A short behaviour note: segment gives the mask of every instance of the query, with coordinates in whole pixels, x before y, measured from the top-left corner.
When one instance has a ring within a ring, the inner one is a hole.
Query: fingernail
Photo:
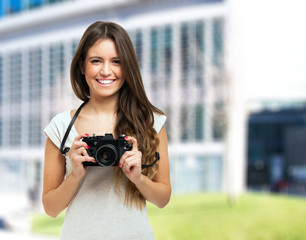
[[[89,136],[90,135],[86,133],[85,136]]]
[[[89,149],[89,146],[87,144],[86,148]]]
[[[126,140],[129,138],[127,136],[123,138]]]
[[[118,165],[118,167],[121,167],[122,166],[120,162]]]

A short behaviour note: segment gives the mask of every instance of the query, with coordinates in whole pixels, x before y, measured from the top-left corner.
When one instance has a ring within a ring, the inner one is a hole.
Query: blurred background
[[[25,219],[34,212],[42,212],[41,197],[45,135],[43,129],[54,115],[63,111],[78,107],[80,102],[74,95],[70,86],[69,73],[70,63],[82,34],[91,23],[98,20],[116,22],[127,30],[134,44],[148,97],[153,103],[167,114],[166,128],[168,135],[172,186],[174,195],[207,192],[227,194],[229,200],[235,202],[238,196],[247,192],[279,193],[291,196],[306,196],[306,30],[302,25],[306,20],[306,2],[297,0],[104,0],[0,0],[0,228],[16,231],[30,231],[31,223]]]

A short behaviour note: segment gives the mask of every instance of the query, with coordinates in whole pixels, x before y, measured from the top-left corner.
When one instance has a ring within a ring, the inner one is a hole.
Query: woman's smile
[[[117,52],[116,46],[112,40],[106,39],[101,39],[96,41],[96,42],[93,46],[89,48],[82,70],[82,72],[85,76],[85,78],[90,90],[90,94],[91,98],[96,97],[101,98],[113,96],[117,95],[125,80],[122,73],[120,57]]]
[[[101,85],[105,87],[111,86],[112,84],[113,83],[117,80],[115,79],[96,79],[97,82]]]

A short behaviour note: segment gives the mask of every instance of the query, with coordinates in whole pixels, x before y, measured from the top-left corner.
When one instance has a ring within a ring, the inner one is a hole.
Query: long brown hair
[[[77,97],[84,101],[88,101],[90,97],[89,89],[84,76],[81,72],[80,63],[84,62],[89,49],[98,39],[110,39],[115,43],[116,49],[120,58],[122,71],[125,81],[119,92],[119,96],[117,110],[117,120],[115,126],[114,135],[118,136],[123,133],[127,135],[134,136],[138,142],[138,148],[142,153],[142,164],[149,164],[153,162],[159,144],[159,140],[156,132],[153,126],[154,122],[154,118],[153,113],[164,114],[163,112],[151,104],[145,92],[134,48],[127,32],[122,27],[115,23],[98,21],[89,26],[83,35],[81,39],[71,64],[70,74],[72,87]],[[125,204],[130,206],[134,203],[141,208],[145,200],[134,184],[128,180],[125,196]],[[142,170],[142,173],[152,179],[153,179],[158,169],[158,164],[154,164],[153,166]],[[120,194],[121,192],[119,187],[123,176],[121,169],[115,167],[116,187]]]

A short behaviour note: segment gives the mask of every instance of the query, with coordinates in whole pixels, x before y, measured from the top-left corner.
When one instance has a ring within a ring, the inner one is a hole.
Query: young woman
[[[76,119],[64,145],[70,149],[64,156],[59,150],[65,133],[76,111],[74,110],[61,113],[55,116],[44,130],[47,136],[45,151],[45,156],[43,186],[43,205],[46,213],[52,217],[56,217],[60,213],[67,208],[60,239],[74,240],[83,239],[154,239],[153,231],[148,219],[145,201],[150,202],[161,208],[167,205],[170,199],[171,191],[167,145],[167,137],[164,125],[166,116],[149,102],[145,92],[136,57],[131,41],[126,31],[119,25],[109,22],[95,22],[85,31],[71,64],[71,81],[72,87],[77,97],[86,103]],[[102,136],[111,132],[116,140],[122,134],[126,134],[125,140],[132,144],[132,149],[123,154],[117,167],[83,166],[84,162],[96,163],[96,159],[87,153],[88,146],[82,139],[87,136]],[[157,151],[161,157],[153,166],[142,169],[142,164],[151,164],[155,159]]]

